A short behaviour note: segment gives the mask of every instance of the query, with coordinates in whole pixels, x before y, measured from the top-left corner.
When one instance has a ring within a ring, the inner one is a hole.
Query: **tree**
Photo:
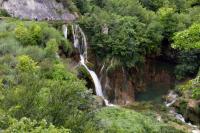
[[[200,49],[200,24],[193,24],[192,26],[187,29],[186,30],[175,33],[175,36],[173,38],[174,42],[172,46],[174,48],[181,50],[188,50],[186,51],[194,49]]]

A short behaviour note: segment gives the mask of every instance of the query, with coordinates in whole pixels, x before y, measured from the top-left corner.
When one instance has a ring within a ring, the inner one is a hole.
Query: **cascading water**
[[[63,25],[63,30],[64,36],[67,40],[68,30],[67,25]]]
[[[96,91],[96,95],[103,97],[104,97],[103,94],[101,85],[99,80],[97,76],[94,71],[90,70],[85,64],[85,61],[83,55],[80,55],[80,59],[82,59],[80,61],[81,63],[86,69],[90,74],[93,80],[95,87]]]
[[[75,28],[72,24],[72,29],[73,37],[74,47],[78,49],[80,54],[80,61],[81,65],[83,65],[87,71],[88,71],[92,78],[95,86],[96,95],[99,96],[101,96],[103,98],[106,105],[107,106],[113,106],[113,104],[109,104],[108,100],[106,99],[105,98],[102,91],[102,87],[100,82],[95,72],[89,69],[85,63],[86,61],[87,63],[87,44],[86,37],[82,29],[77,25],[75,25]],[[67,26],[63,26],[63,30],[66,40],[67,38],[67,34],[66,36],[67,30]],[[82,40],[80,44],[80,39]]]
[[[177,113],[175,110],[176,109],[171,108],[173,109],[170,109],[170,113],[175,116],[175,118],[190,126],[192,129],[192,133],[200,133],[200,131],[196,125],[192,125],[191,123],[187,123],[185,120],[185,119],[182,115]],[[167,97],[172,100],[168,101],[165,102],[166,107],[169,107],[174,104],[177,100],[178,95],[174,92],[172,91],[171,90]]]

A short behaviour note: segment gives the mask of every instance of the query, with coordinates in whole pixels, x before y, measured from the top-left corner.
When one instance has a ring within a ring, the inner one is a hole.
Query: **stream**
[[[200,131],[196,125],[192,125],[190,122],[186,122],[186,121],[182,115],[177,113],[175,109],[171,107],[176,101],[178,97],[178,96],[172,89],[167,96],[167,97],[171,99],[171,101],[165,101],[165,106],[169,108],[170,109],[169,113],[173,115],[174,117],[182,122],[187,125],[191,127],[192,129],[192,133],[200,133]]]

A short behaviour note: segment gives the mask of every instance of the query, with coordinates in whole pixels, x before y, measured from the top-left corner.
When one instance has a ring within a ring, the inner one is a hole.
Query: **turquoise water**
[[[169,91],[170,90],[174,89],[175,84],[174,73],[173,75],[174,65],[165,62],[157,61],[156,62],[152,62],[152,65],[150,66],[150,70],[154,70],[153,72],[154,74],[150,71],[149,75],[153,75],[158,77],[154,78],[156,77],[149,78],[151,79],[149,80],[144,81],[145,84],[144,89],[143,91],[137,92],[135,96],[137,102],[138,101],[147,101],[157,103],[163,103],[163,96],[167,95]],[[157,79],[156,81],[154,80]]]
[[[162,103],[163,101],[163,96],[168,94],[168,93],[170,89],[174,89],[174,85],[172,84],[159,83],[155,83],[151,82],[153,83],[148,83],[145,88],[145,91],[139,92],[136,94],[136,101],[148,101],[158,103]]]

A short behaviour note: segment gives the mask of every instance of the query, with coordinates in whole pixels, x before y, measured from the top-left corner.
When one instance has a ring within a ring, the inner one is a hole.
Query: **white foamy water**
[[[87,62],[87,42],[86,37],[82,29],[77,25],[75,25],[75,28],[72,24],[73,43],[75,48],[77,48],[79,51],[80,57],[80,61],[81,65],[83,65],[87,71],[88,71],[91,76],[95,86],[95,91],[97,96],[99,96],[103,98],[106,105],[107,106],[114,106],[113,104],[109,104],[109,102],[104,96],[102,91],[102,87],[98,77],[96,73],[88,68],[85,62]],[[67,26],[63,26],[63,32],[66,39],[67,37]]]
[[[82,59],[80,61],[81,63],[86,69],[90,74],[93,80],[95,87],[97,97],[98,96],[105,97],[103,96],[102,87],[98,78],[95,72],[91,70],[86,66],[85,61],[83,55],[80,55],[80,59]]]
[[[200,133],[200,131],[196,125],[192,125],[191,123],[187,123],[185,120],[185,119],[182,115],[177,113],[175,110],[176,109],[170,109],[170,113],[173,115],[174,115],[175,118],[188,125],[192,128],[192,133]],[[174,92],[172,91],[171,90],[167,97],[172,100],[170,101],[166,101],[165,103],[166,107],[169,107],[174,104],[177,100],[178,95]]]
[[[63,25],[63,30],[64,36],[67,40],[68,30],[67,25]]]

